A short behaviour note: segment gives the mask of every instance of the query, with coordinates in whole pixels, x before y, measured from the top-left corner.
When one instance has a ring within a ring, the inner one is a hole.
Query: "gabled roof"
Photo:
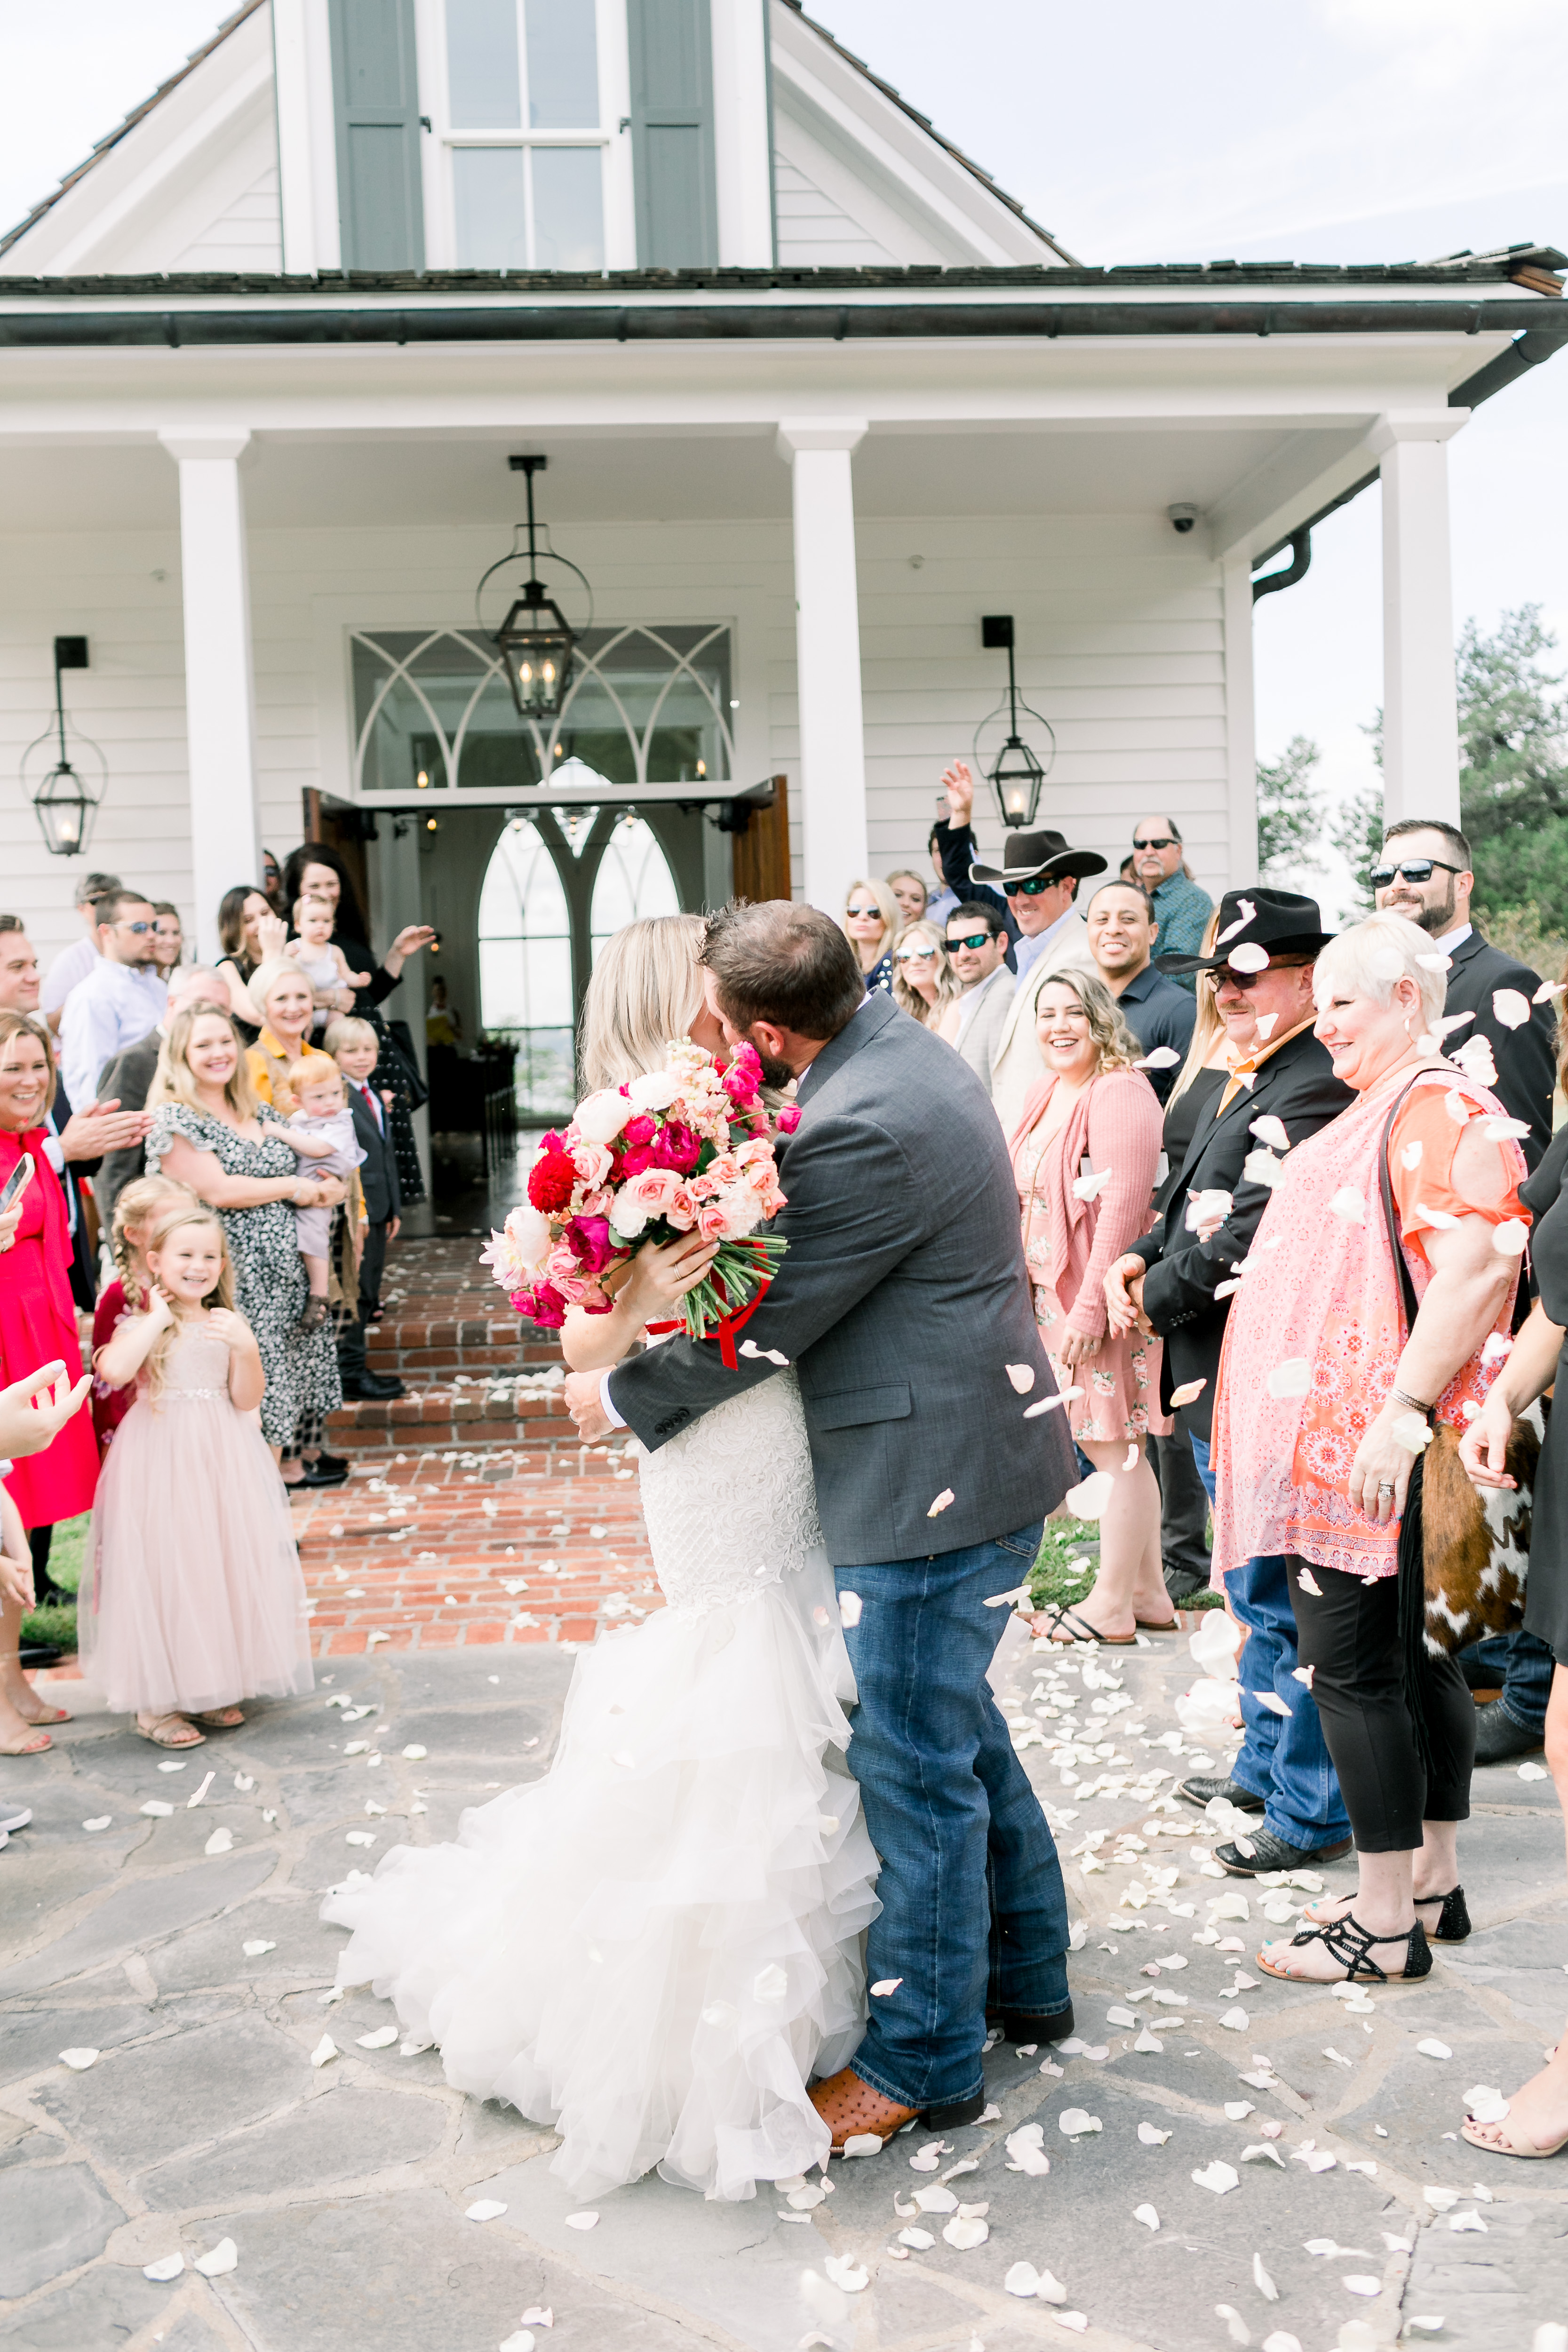
[[[1018,200],[1004,191],[986,170],[936,130],[931,119],[907,101],[897,89],[874,72],[867,63],[843,46],[823,25],[807,15],[802,0],[782,1],[838,57],[912,121],[993,196],[1037,235],[1069,267],[1080,266],[1049,231],[1032,218]]]
[[[89,157],[63,176],[58,187],[41,201],[13,228],[0,236],[0,254],[23,236],[122,140],[196,69],[245,21],[267,4],[267,0],[243,0],[243,4],[217,27],[210,38],[190,54],[184,65],[121,121],[109,134],[96,142]]]

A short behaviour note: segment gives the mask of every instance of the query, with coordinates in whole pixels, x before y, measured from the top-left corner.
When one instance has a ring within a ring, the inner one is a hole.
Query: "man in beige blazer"
[[[1096,853],[1071,849],[1060,833],[1050,829],[1007,835],[1001,866],[972,866],[972,882],[1000,887],[1020,934],[1014,950],[1020,972],[1005,1021],[997,1032],[991,1059],[991,1098],[1005,1134],[1010,1136],[1019,1120],[1027,1095],[1046,1073],[1036,1032],[1036,1003],[1046,982],[1069,969],[1094,973],[1086,924],[1073,905],[1080,878],[1105,872],[1108,861]]]

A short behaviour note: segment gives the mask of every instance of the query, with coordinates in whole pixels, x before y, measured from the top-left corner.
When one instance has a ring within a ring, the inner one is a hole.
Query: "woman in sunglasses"
[[[937,1028],[949,1007],[957,1002],[961,990],[938,925],[922,920],[912,922],[900,934],[892,956],[893,976],[891,992],[895,1003],[924,1025]]]
[[[853,881],[847,889],[842,928],[858,957],[868,994],[890,992],[893,981],[892,947],[903,925],[900,908],[890,890],[881,881]]]

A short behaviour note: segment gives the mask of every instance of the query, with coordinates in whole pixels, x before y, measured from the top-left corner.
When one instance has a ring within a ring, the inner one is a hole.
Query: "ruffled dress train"
[[[643,1498],[656,1564],[669,1605],[639,1626],[606,1634],[578,1660],[550,1774],[464,1814],[456,1843],[394,1849],[374,1874],[332,1890],[321,1916],[353,1929],[337,1981],[374,1985],[410,2032],[439,2045],[447,2081],[479,2097],[500,2097],[563,2135],[552,2167],[575,2195],[594,2196],[657,2167],[666,2179],[727,2200],[752,2197],[757,2181],[791,2176],[826,2158],[829,2135],[806,2097],[806,2082],[844,2063],[865,2031],[863,1932],[879,1907],[872,1887],[877,1864],[844,1761],[851,1685],[830,1570],[820,1545],[799,1391],[789,1373],[741,1394],[644,1461]]]

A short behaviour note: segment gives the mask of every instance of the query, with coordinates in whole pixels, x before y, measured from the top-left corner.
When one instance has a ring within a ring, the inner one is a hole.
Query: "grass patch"
[[[56,1526],[50,1549],[49,1576],[61,1591],[77,1593],[83,1572],[86,1537],[90,1522],[90,1513]],[[54,1602],[25,1614],[20,1635],[25,1646],[49,1647],[73,1653],[77,1646],[77,1614],[75,1605]]]
[[[1033,1606],[1042,1608],[1064,1603],[1076,1608],[1092,1591],[1099,1566],[1100,1535],[1099,1524],[1071,1520],[1048,1521],[1029,1580]],[[1221,1593],[1205,1589],[1178,1603],[1183,1610],[1200,1611],[1224,1606]]]

